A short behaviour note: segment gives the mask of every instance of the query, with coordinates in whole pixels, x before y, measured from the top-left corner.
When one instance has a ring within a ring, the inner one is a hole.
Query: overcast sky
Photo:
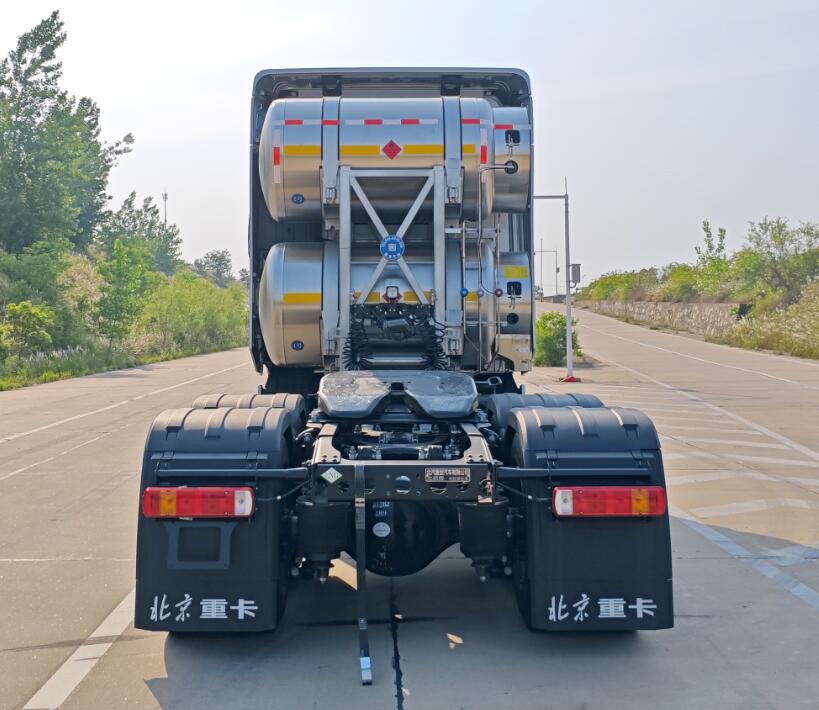
[[[252,77],[261,68],[375,66],[513,66],[525,69],[532,77],[535,109],[536,192],[560,192],[566,175],[572,202],[573,261],[582,262],[584,281],[603,272],[691,259],[703,218],[728,229],[730,247],[740,244],[748,221],[781,214],[794,222],[819,220],[819,2],[815,0],[687,0],[683,2],[559,2],[353,1],[188,3],[145,0],[138,3],[27,0],[4,3],[0,16],[0,47],[5,55],[18,36],[56,8],[65,20],[69,40],[63,50],[64,86],[74,94],[90,96],[100,104],[104,134],[111,140],[132,131],[137,143],[112,174],[111,191],[118,202],[134,188],[141,197],[169,192],[169,218],[183,228],[185,258],[192,259],[211,249],[230,248],[237,269],[246,264],[248,110]],[[562,215],[557,204],[541,203],[536,210],[537,235],[547,249],[562,248]]]

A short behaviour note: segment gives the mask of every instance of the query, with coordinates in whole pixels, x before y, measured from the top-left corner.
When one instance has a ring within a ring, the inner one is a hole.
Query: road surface
[[[259,380],[242,349],[39,386],[0,394],[0,707],[135,708],[481,708],[680,708],[819,708],[819,548],[819,363],[731,349],[642,328],[581,311],[579,340],[596,364],[577,369],[584,381],[570,386],[557,383],[558,369],[539,369],[523,378],[529,391],[598,393],[606,402],[639,407],[654,417],[662,438],[669,482],[674,556],[676,629],[625,635],[551,635],[527,632],[519,618],[510,586],[500,579],[481,585],[456,546],[421,574],[392,581],[373,577],[370,599],[375,685],[359,686],[352,577],[343,563],[325,587],[304,580],[293,583],[282,628],[268,635],[180,638],[135,630],[131,624],[139,465],[145,432],[157,411],[188,405],[203,392],[253,392]],[[390,624],[390,604],[400,617]]]

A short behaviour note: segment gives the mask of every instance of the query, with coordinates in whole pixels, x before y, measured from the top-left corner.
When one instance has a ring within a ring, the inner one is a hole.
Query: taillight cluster
[[[554,514],[559,517],[631,517],[660,516],[666,512],[666,491],[660,486],[572,486],[570,487],[554,487],[552,497],[552,506]]]
[[[142,494],[142,512],[144,516],[152,518],[223,518],[250,517],[255,509],[255,501],[253,489],[249,487],[147,487]]]

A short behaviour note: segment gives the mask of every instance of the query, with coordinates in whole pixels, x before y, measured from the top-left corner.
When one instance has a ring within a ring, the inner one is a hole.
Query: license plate
[[[430,467],[425,469],[425,481],[428,483],[469,483],[471,479],[469,467]]]

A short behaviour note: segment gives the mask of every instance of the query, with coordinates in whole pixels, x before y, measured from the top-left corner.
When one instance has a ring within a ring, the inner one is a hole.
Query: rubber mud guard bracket
[[[356,568],[357,583],[356,588],[356,596],[359,636],[360,665],[361,679],[363,685],[372,685],[372,665],[369,647],[366,596],[366,560],[365,537],[366,528],[365,503],[365,476],[363,463],[355,463],[354,469],[355,527]]]

